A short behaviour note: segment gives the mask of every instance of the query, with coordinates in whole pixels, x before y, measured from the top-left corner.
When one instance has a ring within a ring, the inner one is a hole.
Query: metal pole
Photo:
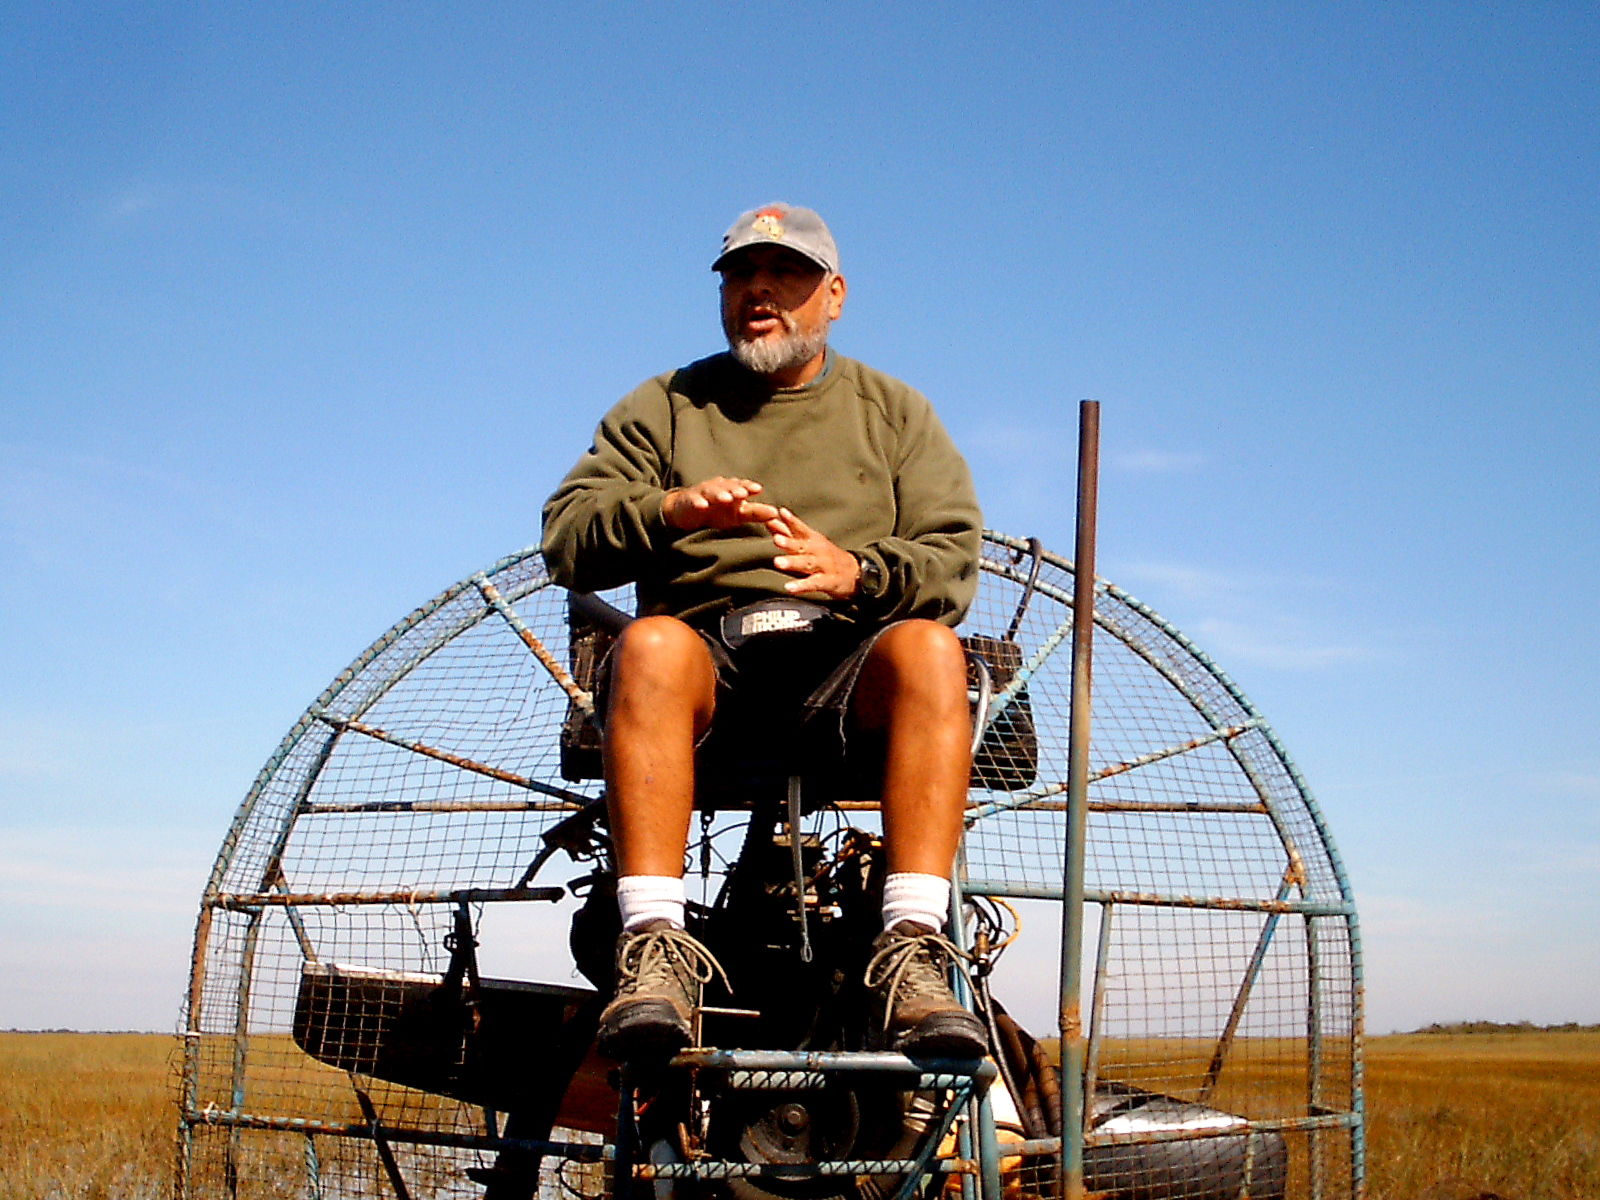
[[[1058,1184],[1061,1200],[1084,1200],[1085,1067],[1086,1049],[1080,998],[1084,924],[1086,823],[1094,606],[1094,569],[1098,476],[1099,402],[1085,400],[1080,403],[1076,539],[1073,565],[1074,583],[1071,692],[1068,756],[1068,796],[1063,895],[1059,1027],[1060,1076],[1062,1121]]]

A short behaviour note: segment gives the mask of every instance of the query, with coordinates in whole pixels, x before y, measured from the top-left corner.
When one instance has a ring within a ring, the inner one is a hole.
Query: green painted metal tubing
[[[1122,892],[1086,889],[1083,896],[1086,903],[1117,904],[1214,910],[1298,914],[1318,917],[1349,916],[1353,910],[1349,903],[1233,897],[1199,897],[1179,894]],[[976,879],[966,884],[964,891],[971,895],[1059,901],[1063,899],[1061,890],[1052,886],[1019,884],[1003,881]]]

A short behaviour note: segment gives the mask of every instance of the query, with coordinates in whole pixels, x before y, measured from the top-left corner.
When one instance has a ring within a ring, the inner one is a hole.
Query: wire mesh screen
[[[188,1009],[178,1195],[201,1197],[493,1196],[519,1170],[525,1194],[601,1196],[614,1190],[602,1158],[616,1093],[581,1037],[587,993],[566,944],[576,898],[533,874],[555,825],[601,795],[601,784],[563,774],[560,732],[578,694],[565,591],[550,584],[537,552],[526,550],[451,588],[385,633],[312,704],[261,772],[230,828],[202,901]],[[1231,683],[1178,633],[1128,595],[1102,583],[1096,595],[1082,1009],[1089,1023],[1086,1182],[1109,1197],[1348,1197],[1360,1185],[1359,964],[1351,898],[1315,805],[1265,723]],[[980,594],[962,629],[973,657],[972,698],[986,719],[971,786],[962,869],[966,894],[1009,907],[1007,945],[987,986],[1040,1039],[1038,1083],[1047,1083],[1059,973],[1072,611],[1071,566],[1016,539],[986,534]],[[713,890],[737,817],[712,817],[690,864]],[[558,1075],[565,1087],[553,1132],[531,1138],[518,1120]],[[1023,1158],[1008,1183],[1045,1192],[1045,1160]],[[874,812],[822,812],[818,826],[875,825]]]

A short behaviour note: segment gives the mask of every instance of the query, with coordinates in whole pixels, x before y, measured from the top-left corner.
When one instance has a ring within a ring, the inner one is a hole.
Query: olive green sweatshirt
[[[912,616],[957,624],[976,593],[981,520],[969,469],[924,396],[896,380],[830,350],[824,373],[805,387],[776,391],[724,352],[648,381],[623,399],[602,420],[590,447],[544,507],[543,553],[555,581],[582,592],[635,583],[640,615],[662,613],[693,619],[784,592],[791,578],[770,565],[778,550],[762,525],[683,533],[666,526],[660,512],[665,491],[720,476],[749,478],[764,485],[760,500],[788,508],[843,549],[876,561],[882,569],[881,586],[835,607],[844,615],[875,624]]]

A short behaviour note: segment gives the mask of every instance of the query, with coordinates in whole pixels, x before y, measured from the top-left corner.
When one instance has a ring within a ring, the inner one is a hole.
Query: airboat
[[[976,748],[950,933],[971,960],[955,984],[991,1032],[983,1060],[918,1060],[873,1048],[856,983],[883,874],[876,803],[843,795],[815,772],[758,756],[711,771],[687,864],[695,929],[728,968],[730,989],[708,992],[693,1046],[666,1063],[626,1069],[598,1058],[591,1046],[617,927],[589,679],[629,604],[621,593],[574,597],[552,582],[536,549],[517,552],[446,589],[386,631],[312,702],[263,767],[229,827],[200,901],[184,1022],[175,1193],[179,1199],[593,1200],[719,1196],[734,1200],[900,1200],[958,1194],[965,1200],[1347,1200],[1363,1193],[1361,964],[1355,902],[1313,795],[1264,718],[1207,655],[1152,610],[1092,571],[1097,410],[1086,404],[1080,437],[1078,542],[1071,562],[1026,539],[985,532],[980,592],[965,622]]]

